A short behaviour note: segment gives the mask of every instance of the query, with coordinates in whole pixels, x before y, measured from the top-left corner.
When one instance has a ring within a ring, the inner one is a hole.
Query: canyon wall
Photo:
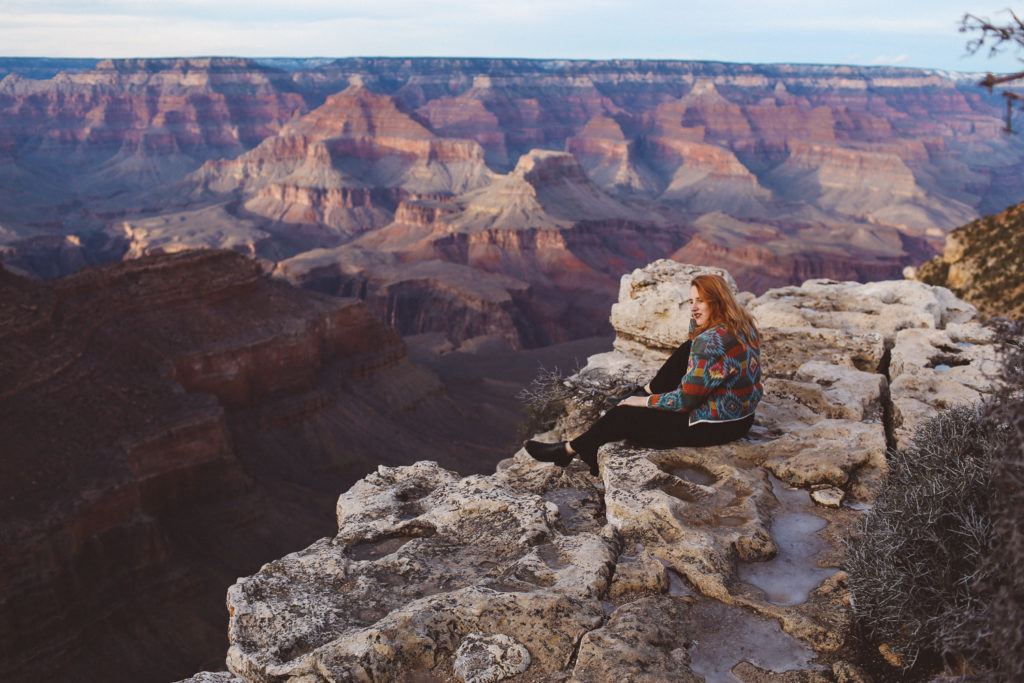
[[[446,396],[438,377],[410,363],[397,333],[382,326],[359,300],[305,292],[261,274],[260,263],[231,252],[203,251],[141,258],[42,283],[0,269],[0,469],[0,547],[0,651],[5,677],[71,680],[168,680],[187,674],[201,660],[217,664],[224,647],[223,587],[277,555],[323,535],[335,493],[381,463],[403,464],[410,449],[428,449],[435,458],[463,471],[476,471],[498,458],[474,424]]]
[[[402,321],[402,331],[444,332],[456,343],[497,324],[522,347],[607,330],[601,313],[614,299],[614,274],[659,257],[728,264],[743,287],[758,291],[812,277],[865,280],[892,277],[941,250],[945,231],[1024,199],[1024,143],[1001,132],[1002,101],[976,86],[977,76],[891,67],[728,64],[715,62],[432,59],[255,60],[209,58],[105,61],[38,79],[53,65],[18,62],[0,84],[0,112],[9,123],[0,134],[0,248],[8,267],[48,278],[106,260],[201,247],[229,248],[264,260],[294,282],[336,283],[335,289],[374,293],[371,309]],[[538,230],[562,233],[562,246],[529,251]],[[451,328],[421,311],[428,300],[450,311]],[[398,286],[395,272],[409,269],[430,274]],[[491,310],[495,289],[504,290],[504,314]],[[479,234],[501,229],[500,245]],[[475,278],[483,284],[473,293],[464,285]]]

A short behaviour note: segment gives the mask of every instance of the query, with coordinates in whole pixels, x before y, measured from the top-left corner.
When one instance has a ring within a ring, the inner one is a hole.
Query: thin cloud
[[[871,63],[877,65],[901,65],[909,62],[910,58],[909,54],[900,54],[898,55],[880,55],[871,60]]]

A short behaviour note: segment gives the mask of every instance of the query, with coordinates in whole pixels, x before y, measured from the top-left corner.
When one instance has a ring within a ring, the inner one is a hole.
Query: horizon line
[[[606,58],[486,56],[428,55],[357,55],[335,56],[252,56],[236,54],[195,54],[191,55],[174,55],[127,57],[57,57],[42,55],[0,55],[0,60],[31,60],[117,62],[202,59],[241,59],[255,62],[281,60],[334,62],[348,60],[442,60],[597,63],[632,62],[659,63],[697,63],[748,66],[776,66],[845,67],[863,69],[892,69],[913,71],[949,73],[964,75],[1009,74],[1016,72],[983,70],[964,71],[953,69],[892,64],[864,64],[837,62],[809,62],[791,61],[769,62],[735,61],[716,59],[620,57]]]

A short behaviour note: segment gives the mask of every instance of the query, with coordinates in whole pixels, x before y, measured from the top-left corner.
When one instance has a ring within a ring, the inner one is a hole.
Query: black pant
[[[719,445],[742,437],[748,432],[754,421],[753,414],[740,420],[721,422],[704,422],[689,426],[689,413],[633,406],[616,406],[607,412],[583,434],[570,442],[571,447],[578,453],[596,453],[598,447],[605,443],[626,439],[638,445],[659,448],[679,446],[702,446]],[[690,349],[690,340],[678,348],[663,365],[650,383],[651,390],[655,393],[661,393],[677,389],[686,370]]]

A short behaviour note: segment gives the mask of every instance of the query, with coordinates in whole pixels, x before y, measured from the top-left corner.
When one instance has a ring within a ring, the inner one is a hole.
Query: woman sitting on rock
[[[525,442],[525,449],[535,459],[566,467],[576,455],[588,464],[592,475],[598,476],[597,451],[602,444],[625,439],[644,446],[659,447],[720,445],[744,436],[753,424],[755,409],[763,393],[759,360],[760,340],[753,318],[736,301],[723,278],[716,275],[701,275],[693,278],[690,292],[691,320],[688,339],[667,360],[649,384],[618,403],[583,434],[571,441],[547,444],[532,440]]]

